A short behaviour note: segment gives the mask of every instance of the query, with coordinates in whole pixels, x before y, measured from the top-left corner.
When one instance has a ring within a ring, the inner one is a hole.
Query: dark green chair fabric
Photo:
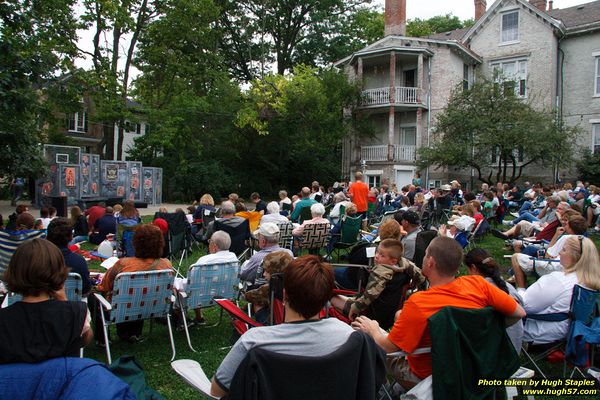
[[[490,307],[479,309],[464,309],[452,307],[445,307],[428,319],[432,346],[433,397],[437,400],[488,399],[494,398],[494,393],[503,394],[504,387],[478,385],[478,379],[508,380],[520,366],[519,358],[506,333],[504,317]]]

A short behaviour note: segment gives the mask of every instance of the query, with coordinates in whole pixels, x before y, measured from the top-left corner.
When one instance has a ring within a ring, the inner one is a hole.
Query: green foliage
[[[224,32],[220,48],[233,76],[240,81],[249,82],[269,69],[269,64],[276,63],[276,73],[281,75],[292,70],[294,66],[300,63],[321,66],[336,59],[342,51],[347,51],[342,57],[349,54],[363,43],[375,37],[379,38],[383,34],[381,17],[377,13],[367,11],[364,7],[371,0],[249,0],[245,1],[229,0],[214,0],[222,9],[219,27]],[[349,40],[336,50],[331,42],[340,36]],[[359,10],[360,14],[354,15]]]
[[[458,17],[451,14],[447,14],[442,16],[437,16],[427,19],[420,19],[418,18],[408,21],[407,26],[407,36],[416,37],[422,37],[438,33],[446,32],[470,26],[475,22],[472,20],[461,21]]]
[[[579,132],[579,128],[568,128],[556,123],[552,115],[534,109],[522,99],[516,96],[510,85],[480,78],[469,90],[463,90],[462,86],[456,89],[445,109],[438,116],[432,139],[432,145],[419,151],[421,167],[429,166],[463,168],[468,167],[474,168],[480,181],[491,183],[499,181],[512,183],[519,179],[525,167],[533,163],[543,162],[547,165],[567,165],[572,160],[573,144]],[[522,163],[519,159],[518,153],[522,153]]]
[[[39,91],[45,82],[54,80],[54,76],[70,68],[75,53],[76,25],[72,9],[75,0],[51,0],[17,1],[13,0],[0,3],[0,175],[38,176],[45,169],[41,156],[41,144],[45,139],[42,134],[41,127],[46,121],[42,117],[44,109],[39,97]]]
[[[593,153],[588,149],[584,150],[582,157],[576,164],[579,175],[579,180],[590,182],[591,184],[600,185],[600,152]]]

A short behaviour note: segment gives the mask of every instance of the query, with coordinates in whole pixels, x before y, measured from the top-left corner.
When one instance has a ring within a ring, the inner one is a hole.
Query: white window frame
[[[508,10],[500,14],[500,45],[506,45],[510,44],[519,43],[520,33],[520,14],[518,9],[511,9],[513,10]],[[517,15],[516,38],[505,39],[504,34],[504,17],[516,13]]]
[[[499,60],[490,62],[490,67],[493,71],[497,69],[502,72],[502,76],[497,76],[496,78],[499,83],[510,81],[515,83],[514,91],[515,89],[515,95],[522,98],[527,98],[528,94],[527,86],[528,76],[528,58],[518,57],[520,58],[507,59]],[[514,64],[514,73],[510,76],[504,74],[505,66],[509,64]],[[523,66],[524,64],[524,68],[520,68]]]
[[[592,125],[592,135],[591,148],[592,154],[599,153],[600,153],[600,120],[597,122],[593,122]],[[598,142],[598,147],[596,150],[596,139]]]
[[[381,188],[382,176],[382,171],[366,171],[365,173],[367,177],[367,182],[369,189],[373,187]]]
[[[87,133],[86,129],[87,121],[87,112],[83,110],[73,113],[69,114],[68,129],[69,132],[82,133]],[[75,121],[74,122],[74,127],[75,128],[71,129],[71,120]],[[79,121],[79,116],[83,117],[81,119],[82,123],[80,126]]]
[[[600,97],[600,52],[593,53],[594,58],[595,56],[594,71],[594,97]]]

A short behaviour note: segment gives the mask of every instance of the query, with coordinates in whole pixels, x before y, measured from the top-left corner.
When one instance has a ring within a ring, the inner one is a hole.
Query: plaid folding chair
[[[192,265],[189,270],[187,276],[187,284],[185,292],[181,291],[177,291],[177,299],[182,311],[184,327],[189,347],[194,351],[196,351],[192,346],[186,318],[186,308],[196,309],[202,307],[207,307],[215,304],[212,298],[216,297],[228,299],[232,299],[236,297],[237,293],[236,289],[239,282],[239,262],[230,262],[228,263],[217,263],[201,265]],[[216,325],[220,324],[222,317],[222,312],[219,321]],[[186,303],[182,299],[187,299]]]
[[[175,348],[170,317],[170,311],[171,297],[173,292],[174,270],[159,270],[155,271],[128,272],[118,274],[115,279],[112,294],[112,299],[110,303],[99,293],[93,293],[99,302],[102,309],[108,311],[108,317],[105,317],[104,312],[100,312],[104,334],[108,364],[112,363],[108,333],[109,325],[124,322],[166,317],[172,351],[171,362],[175,357]]]
[[[64,285],[66,296],[69,301],[82,301],[82,279],[80,275],[76,273],[69,273]],[[17,302],[22,300],[22,295],[12,292],[7,294],[6,298],[2,305],[2,308],[9,306]]]
[[[320,224],[308,224],[304,226],[303,236],[302,241],[300,245],[301,249],[307,249],[310,254],[314,254],[318,255],[322,248],[326,247],[329,235],[330,223],[322,223]]]
[[[280,231],[279,238],[279,247],[288,249],[292,249],[293,238],[292,235],[293,225],[290,223],[278,223],[277,225]]]

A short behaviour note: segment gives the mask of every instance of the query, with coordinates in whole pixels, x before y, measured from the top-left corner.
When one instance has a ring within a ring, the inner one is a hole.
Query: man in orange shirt
[[[355,329],[360,330],[372,336],[376,343],[387,352],[402,351],[410,353],[419,348],[431,347],[431,340],[427,324],[427,319],[445,306],[473,309],[491,306],[506,316],[514,318],[513,323],[524,317],[526,313],[522,307],[508,295],[479,276],[474,275],[455,277],[463,258],[462,248],[455,240],[445,237],[438,237],[428,246],[424,260],[422,271],[431,284],[428,290],[413,294],[406,302],[390,333],[386,335],[381,331],[377,322],[363,316],[357,318],[352,324]],[[393,359],[388,366],[398,382],[408,390],[432,373],[431,353]]]
[[[363,182],[363,173],[359,171],[355,173],[355,182],[351,184],[348,193],[350,197],[352,202],[356,205],[357,209],[357,215],[360,215],[364,221],[363,225],[366,225],[367,214],[368,208],[368,198],[369,190],[368,185]]]

